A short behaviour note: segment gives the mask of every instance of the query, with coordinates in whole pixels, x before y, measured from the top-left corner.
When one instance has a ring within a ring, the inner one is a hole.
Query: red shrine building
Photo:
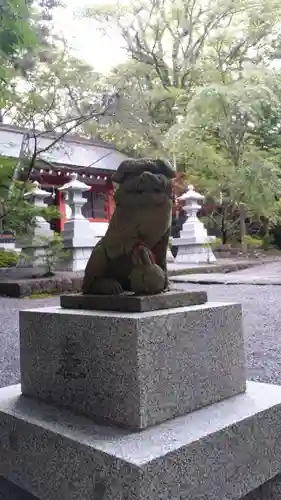
[[[82,210],[84,216],[97,225],[97,232],[101,236],[103,235],[114,209],[112,176],[122,161],[127,158],[124,154],[120,153],[113,145],[99,140],[87,139],[74,135],[68,135],[59,140],[60,136],[53,133],[36,133],[36,139],[32,138],[28,130],[11,125],[0,124],[0,156],[18,159],[17,168],[19,178],[22,178],[28,167],[24,166],[32,155],[36,146],[36,151],[42,151],[37,157],[30,176],[30,181],[38,181],[43,190],[50,191],[50,199],[47,199],[48,204],[56,205],[60,212],[60,218],[52,223],[53,229],[59,232],[63,229],[64,223],[70,215],[70,210],[63,194],[57,189],[69,181],[70,173],[77,172],[80,180],[91,186],[90,190],[84,193],[85,199],[85,204]]]

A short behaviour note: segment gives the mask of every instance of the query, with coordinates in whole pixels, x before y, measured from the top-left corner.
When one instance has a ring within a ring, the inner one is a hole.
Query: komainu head
[[[137,193],[152,192],[156,193],[162,192],[170,194],[172,190],[172,179],[175,177],[176,173],[169,162],[159,159],[154,160],[152,159],[130,159],[122,162],[115,173],[112,178],[113,181],[121,186],[123,191],[135,192]]]

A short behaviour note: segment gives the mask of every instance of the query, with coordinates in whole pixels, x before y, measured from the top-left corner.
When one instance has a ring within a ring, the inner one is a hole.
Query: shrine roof
[[[121,162],[128,157],[116,149],[113,144],[98,140],[85,138],[75,135],[69,134],[59,141],[47,151],[43,152],[38,159],[63,167],[71,166],[77,168],[77,170],[86,169],[97,169],[102,170],[115,171]],[[23,140],[29,131],[27,129],[11,125],[0,124],[0,156],[5,156],[13,158],[19,158],[21,151]],[[59,134],[39,132],[39,135],[36,140],[38,149],[44,150],[60,136]],[[34,138],[31,138],[26,141],[26,146],[32,155],[35,143]]]

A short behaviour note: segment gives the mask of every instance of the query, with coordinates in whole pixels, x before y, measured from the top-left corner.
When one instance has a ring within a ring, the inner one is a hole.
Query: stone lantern
[[[60,188],[59,187],[59,191],[67,194],[68,204],[71,210],[71,216],[69,221],[74,220],[83,220],[85,219],[81,212],[82,208],[85,203],[85,199],[83,197],[83,193],[90,190],[90,186],[78,180],[78,174],[73,172],[70,176],[71,180]]]
[[[210,246],[211,237],[208,237],[207,231],[202,222],[198,219],[197,214],[201,207],[204,196],[194,190],[193,186],[189,184],[187,192],[186,192],[177,199],[180,201],[184,201],[186,205],[182,208],[186,213],[188,218],[184,224],[180,233],[180,238],[173,238],[173,244],[178,247],[178,253],[176,259],[176,263],[184,263],[197,264],[215,262],[216,259]]]
[[[83,197],[83,193],[90,190],[90,186],[78,180],[78,176],[77,173],[72,173],[70,182],[67,183],[58,190],[67,195],[68,204],[71,210],[71,217],[64,223],[63,238],[65,248],[70,251],[71,256],[62,264],[63,270],[78,271],[84,270],[93,248],[97,242],[94,233],[93,229],[89,220],[84,217],[82,213],[82,208],[86,201]]]
[[[40,185],[38,181],[34,181],[32,184],[33,188],[28,192],[24,194],[24,198],[29,200],[31,202],[36,206],[42,208],[46,207],[45,206],[44,200],[51,195],[50,194],[50,193],[40,188]]]
[[[45,200],[50,196],[50,192],[41,189],[40,184],[36,180],[32,185],[33,187],[31,191],[24,194],[24,198],[34,205],[36,207],[40,209],[46,208]],[[36,216],[36,223],[32,234],[34,239],[41,237],[52,237],[53,233],[48,222],[44,218],[40,216]]]
[[[174,263],[175,260],[172,253],[170,246],[171,243],[172,245],[173,238],[169,238],[169,244],[167,248],[166,259],[167,263]]]
[[[44,251],[45,245],[44,240],[53,238],[53,232],[50,227],[50,224],[43,217],[39,215],[35,217],[35,225],[27,236],[17,239],[16,246],[22,250],[19,260],[18,265],[19,268],[39,268],[44,265]],[[31,191],[24,194],[24,198],[34,205],[36,207],[40,209],[46,208],[45,200],[50,197],[50,193],[42,189],[37,181],[33,182]]]

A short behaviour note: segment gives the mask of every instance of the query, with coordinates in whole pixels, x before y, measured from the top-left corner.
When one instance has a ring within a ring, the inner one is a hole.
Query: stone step
[[[139,432],[135,432],[96,425],[89,419],[21,395],[19,386],[0,389],[0,476],[8,479],[40,500],[232,500],[242,499],[249,493],[276,476],[281,470],[281,387],[250,382],[246,392],[219,403]],[[279,500],[280,482],[275,496],[261,496],[262,490],[258,490],[246,500]],[[25,500],[34,500],[31,496]],[[266,491],[270,490],[267,482]]]

